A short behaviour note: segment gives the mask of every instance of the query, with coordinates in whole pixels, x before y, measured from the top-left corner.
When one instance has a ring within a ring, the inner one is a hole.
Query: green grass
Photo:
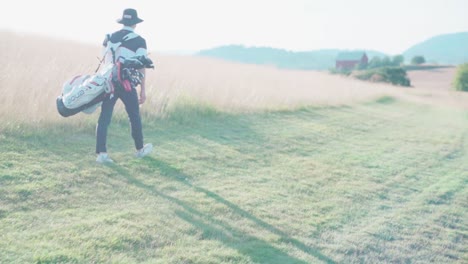
[[[293,111],[233,114],[223,113],[211,108],[193,105],[174,109],[166,119],[144,117],[145,140],[157,146],[152,156],[139,160],[132,158],[133,147],[126,118],[115,118],[109,130],[109,151],[116,164],[107,166],[97,165],[94,161],[94,128],[91,121],[74,127],[72,118],[59,125],[9,127],[0,134],[0,263],[383,263],[466,263],[468,259],[466,248],[468,193],[468,115],[467,111],[412,104],[386,97],[371,103],[342,107],[304,108]]]

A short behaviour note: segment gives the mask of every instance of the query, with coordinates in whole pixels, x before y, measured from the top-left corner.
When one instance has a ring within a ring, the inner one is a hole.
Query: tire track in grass
[[[383,210],[378,208],[382,201],[376,200],[364,201],[370,214],[363,214],[362,218],[367,220],[357,226],[353,224],[345,229],[344,233],[348,233],[347,238],[354,238],[347,247],[353,250],[344,253],[353,256],[366,253],[362,250],[353,249],[356,245],[366,235],[362,235],[363,230],[373,230],[366,225],[370,225],[377,229],[383,226],[393,226],[387,219],[396,219],[400,214],[409,217],[415,213],[410,210],[417,210],[417,205],[413,201],[420,201],[419,197],[427,195],[434,184],[436,186],[456,176],[464,177],[466,182],[466,162],[466,156],[454,154],[461,152],[466,153],[466,143],[456,143],[456,137],[466,142],[466,132],[461,124],[454,133],[455,143],[443,144],[433,147],[434,153],[422,153],[426,156],[418,157],[420,160],[401,159],[401,155],[410,150],[405,150],[400,152],[394,153],[396,157],[400,157],[390,161],[386,166],[402,166],[402,169],[395,174],[388,174],[380,186],[380,189],[370,194],[380,194],[392,192],[400,193],[397,195],[393,194],[393,197],[386,197],[386,200],[393,199],[390,203],[393,207]],[[426,177],[420,176],[416,179],[420,182],[412,181],[414,186],[405,186],[409,180],[413,179],[413,175],[423,175],[426,174]],[[445,173],[455,171],[439,180],[436,170],[443,172],[445,167]],[[409,123],[417,130],[421,122],[413,122],[410,120],[404,123]],[[380,237],[384,240],[387,239],[393,241],[396,235],[390,233],[387,237]],[[439,119],[431,119],[442,127],[447,124]],[[330,243],[343,239],[343,235],[337,234]],[[377,242],[374,240],[366,245],[369,246]],[[390,259],[383,256],[376,256],[383,258],[379,260]],[[443,135],[443,137],[453,137],[453,135]],[[393,126],[393,129],[402,129],[397,126]],[[408,131],[408,127],[404,126],[404,131]],[[457,157],[449,160],[445,157]],[[371,235],[373,231],[364,231]],[[450,145],[454,145],[453,149],[450,149]],[[343,164],[347,167],[351,164]],[[459,185],[464,186],[461,181]],[[366,246],[365,242],[360,244]],[[409,131],[414,130],[410,127]],[[425,115],[431,115],[430,112]],[[358,222],[359,218],[354,221]],[[422,133],[414,133],[420,135]],[[372,213],[373,209],[376,213]],[[464,134],[460,137],[459,134]],[[409,157],[414,156],[410,154]]]

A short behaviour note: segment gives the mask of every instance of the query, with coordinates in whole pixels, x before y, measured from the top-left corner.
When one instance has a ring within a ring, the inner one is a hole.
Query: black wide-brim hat
[[[122,18],[118,19],[117,20],[118,23],[123,24],[127,26],[134,25],[143,22],[144,20],[139,18],[136,10],[134,9],[125,9],[123,12]]]

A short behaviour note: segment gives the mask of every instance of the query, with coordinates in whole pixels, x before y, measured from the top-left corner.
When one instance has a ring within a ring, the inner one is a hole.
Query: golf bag
[[[113,65],[109,65],[94,75],[82,75],[74,77],[71,81],[67,81],[62,88],[62,95],[57,98],[56,103],[59,114],[65,117],[74,115],[82,111],[89,114],[95,111],[103,100],[112,93],[113,89],[112,78]]]
[[[68,117],[76,114],[80,112],[91,114],[98,108],[106,97],[113,95],[115,89],[122,89],[129,91],[141,83],[141,79],[145,76],[138,70],[144,68],[154,68],[153,62],[147,56],[137,56],[126,59],[122,57],[115,59],[116,52],[122,43],[113,43],[109,42],[103,56],[112,55],[112,63],[108,63],[98,72],[92,75],[80,75],[75,77],[71,80],[64,83],[61,96],[56,99],[56,104],[59,114],[64,117]],[[123,42],[133,38],[139,35],[131,33],[123,38]]]

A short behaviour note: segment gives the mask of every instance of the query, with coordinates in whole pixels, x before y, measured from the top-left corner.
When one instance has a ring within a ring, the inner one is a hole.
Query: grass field
[[[0,258],[2,262],[77,263],[87,262],[148,263],[296,263],[341,262],[451,263],[467,261],[466,238],[468,161],[467,150],[467,112],[432,108],[385,98],[376,102],[347,107],[311,108],[289,111],[236,115],[219,113],[211,109],[196,108],[175,110],[171,117],[146,123],[146,138],[157,146],[153,157],[137,160],[131,157],[132,144],[125,118],[115,119],[110,134],[110,148],[118,164],[110,166],[97,166],[91,153],[94,137],[93,126],[28,129],[6,131],[1,134],[0,191]]]
[[[62,119],[54,111],[53,101],[59,89],[55,83],[82,68],[85,63],[61,68],[54,64],[36,70],[64,73],[51,79],[45,75],[29,75],[33,82],[12,75],[22,66],[34,63],[10,62],[0,77],[3,104],[0,110],[0,263],[371,263],[467,263],[468,212],[468,110],[445,99],[457,97],[457,103],[466,102],[466,96],[460,93],[422,92],[391,87],[365,84],[315,73],[279,71],[274,69],[220,64],[220,68],[240,70],[202,81],[206,72],[169,74],[178,65],[192,65],[198,59],[163,58],[159,76],[150,77],[155,88],[166,85],[179,91],[157,94],[168,87],[149,93],[152,102],[144,106],[144,131],[146,140],[157,147],[150,157],[135,160],[128,123],[122,111],[117,111],[109,131],[109,151],[116,164],[106,166],[96,165],[94,153],[96,115],[83,115]],[[263,86],[252,96],[244,100],[239,90],[230,94],[229,86],[246,87],[271,83],[278,85],[272,94]],[[23,83],[35,97],[22,100],[28,104],[21,108],[17,97],[28,93],[9,89]],[[303,91],[285,103],[280,101],[282,91],[287,98],[288,83],[298,80],[290,91]],[[307,95],[307,88],[318,84],[331,89],[313,90]],[[201,88],[226,83],[218,91]],[[251,75],[239,85],[234,77]],[[18,50],[3,43],[10,53]],[[155,103],[173,102],[165,108]],[[85,53],[85,47],[69,46]],[[208,61],[206,65],[216,65],[216,61]],[[348,85],[340,90],[339,84]],[[20,54],[27,54],[27,47]]]

